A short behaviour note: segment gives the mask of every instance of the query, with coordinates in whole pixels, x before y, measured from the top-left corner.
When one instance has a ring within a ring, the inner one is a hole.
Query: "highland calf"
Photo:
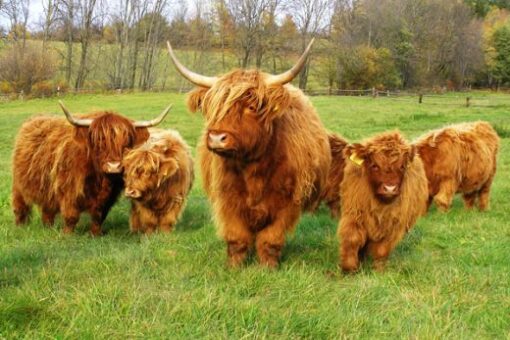
[[[361,144],[348,145],[345,149],[344,154],[346,161],[343,180],[341,184],[340,194],[342,203],[341,216],[338,231],[340,242],[341,269],[346,272],[353,272],[359,269],[360,256],[370,255],[374,262],[374,267],[379,270],[383,268],[388,256],[409,229],[413,227],[417,219],[426,212],[427,200],[427,180],[421,159],[415,153],[415,147],[407,143],[401,136],[399,132],[389,132],[374,137]]]
[[[347,141],[341,137],[331,132],[328,136],[331,154],[332,159],[327,182],[320,199],[329,207],[331,216],[337,219],[340,209],[340,184],[343,178],[345,162],[343,151],[347,144]]]
[[[193,163],[189,147],[176,130],[157,130],[150,130],[150,139],[141,146],[128,152],[123,159],[125,188],[125,195],[132,200],[132,208],[130,221],[131,231],[151,233],[158,228],[163,232],[171,232],[186,204],[187,196],[191,188],[194,176],[193,171]]]
[[[488,209],[491,185],[496,172],[497,155],[499,147],[499,138],[496,132],[488,122],[478,121],[480,122],[464,123],[448,126],[438,130],[432,131],[419,138],[416,144],[419,154],[423,161],[428,180],[429,194],[429,206],[433,200],[441,211],[448,211],[455,193],[462,193],[466,208],[472,208],[478,198],[478,206],[481,211]]]
[[[13,158],[13,173],[12,202],[16,225],[27,222],[32,204],[38,205],[41,209],[43,224],[53,224],[56,214],[61,213],[65,223],[64,232],[69,233],[73,231],[78,221],[81,212],[86,211],[90,213],[92,220],[90,230],[93,235],[101,235],[101,225],[123,187],[121,159],[125,150],[144,142],[149,136],[147,127],[158,124],[168,112],[169,107],[156,120],[133,122],[115,113],[109,112],[100,112],[77,118],[71,115],[61,103],[67,119],[51,116],[43,116],[33,117],[24,123],[18,133],[15,144]]]
[[[287,233],[294,229],[303,210],[315,209],[320,200],[320,195],[326,183],[331,160],[331,156],[327,134],[312,104],[302,91],[288,84],[301,70],[306,60],[311,44],[292,69],[279,75],[272,75],[256,70],[235,70],[220,77],[206,77],[190,71],[179,62],[168,43],[170,55],[179,73],[199,87],[189,94],[188,105],[191,111],[200,110],[204,115],[206,123],[199,151],[204,188],[212,204],[216,222],[227,245],[228,263],[233,267],[243,263],[250,249],[255,246],[260,263],[270,267],[277,267]]]

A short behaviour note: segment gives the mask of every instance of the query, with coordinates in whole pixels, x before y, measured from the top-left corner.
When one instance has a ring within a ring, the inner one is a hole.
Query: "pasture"
[[[391,256],[384,273],[376,273],[366,262],[357,275],[341,275],[338,269],[337,223],[323,207],[315,214],[304,215],[296,231],[288,240],[279,270],[260,268],[252,258],[243,269],[232,270],[225,267],[226,252],[224,243],[217,237],[198,174],[184,214],[173,233],[144,236],[130,234],[128,224],[129,202],[122,198],[113,209],[102,227],[109,233],[102,238],[91,238],[88,233],[88,216],[82,216],[74,235],[64,235],[60,218],[54,228],[43,227],[35,208],[30,223],[24,227],[14,227],[10,202],[12,145],[18,128],[26,118],[37,113],[53,113],[61,115],[55,98],[5,103],[0,106],[0,338],[275,338],[510,338],[510,95],[476,93],[469,108],[454,95],[426,99],[420,106],[415,98],[311,97],[325,126],[354,142],[375,133],[398,128],[411,140],[428,130],[450,123],[483,119],[493,123],[502,137],[497,174],[493,187],[490,210],[485,213],[464,210],[460,197],[456,197],[450,213],[442,214],[434,207],[427,216],[421,219]],[[202,116],[186,112],[185,95],[162,93],[136,93],[120,95],[80,95],[61,98],[72,112],[84,112],[100,109],[112,109],[132,118],[149,118],[159,113],[171,101],[174,107],[162,126],[176,128],[191,146],[195,147],[202,128]]]

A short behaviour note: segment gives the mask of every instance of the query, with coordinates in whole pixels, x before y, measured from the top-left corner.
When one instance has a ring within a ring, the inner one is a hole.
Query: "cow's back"
[[[74,154],[67,154],[65,150],[71,144],[75,144],[73,127],[63,119],[49,116],[37,116],[26,121],[21,127],[16,138],[13,156],[13,187],[17,189],[28,203],[33,203],[58,209],[58,192],[67,188],[59,186],[69,178],[73,177],[72,174],[75,170],[72,158],[79,157],[83,150],[76,148]]]
[[[493,176],[496,170],[496,158],[499,147],[499,138],[497,134],[490,124],[486,122],[477,122],[466,125],[466,131],[461,131],[460,138],[462,142],[462,179],[459,186],[459,191],[464,192],[468,192],[478,190],[489,178]]]

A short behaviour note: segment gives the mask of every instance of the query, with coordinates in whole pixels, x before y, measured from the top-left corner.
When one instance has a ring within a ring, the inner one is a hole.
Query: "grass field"
[[[226,253],[224,244],[216,235],[199,175],[182,219],[173,234],[146,236],[130,235],[128,225],[129,203],[122,198],[105,221],[106,236],[94,239],[88,235],[88,217],[83,216],[74,235],[62,235],[60,219],[55,228],[44,228],[35,210],[31,224],[21,228],[14,226],[10,204],[11,154],[14,137],[23,120],[36,113],[58,113],[56,98],[0,104],[0,338],[273,338],[491,338],[510,338],[510,95],[476,94],[483,97],[467,108],[455,97],[436,98],[420,105],[413,99],[338,97],[312,97],[326,127],[354,141],[385,130],[399,128],[410,140],[430,129],[449,123],[483,119],[495,124],[503,137],[490,212],[465,211],[458,196],[449,214],[439,213],[435,208],[417,224],[392,255],[384,273],[373,272],[367,264],[357,275],[343,276],[337,270],[338,241],[335,234],[337,224],[323,208],[316,215],[304,215],[295,233],[288,238],[280,268],[274,271],[259,267],[254,260],[240,270],[228,270],[225,265]],[[176,128],[194,148],[202,127],[202,116],[187,113],[183,95],[160,93],[99,96],[69,96],[64,98],[66,105],[74,112],[87,112],[94,109],[114,109],[132,118],[148,118],[158,113],[171,101],[175,107],[162,126]]]

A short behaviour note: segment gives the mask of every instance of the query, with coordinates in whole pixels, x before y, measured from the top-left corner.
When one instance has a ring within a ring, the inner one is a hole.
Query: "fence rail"
[[[490,106],[494,103],[490,103],[491,97],[469,92],[446,92],[442,93],[428,92],[417,92],[394,90],[378,90],[374,88],[368,89],[342,89],[325,88],[305,90],[305,94],[312,96],[355,96],[375,99],[382,98],[394,100],[398,101],[415,102],[419,104],[436,105],[452,105],[469,107],[472,106]],[[93,94],[103,93],[108,94],[119,94],[136,93],[145,92],[138,89],[103,89],[93,88],[71,89],[62,90],[58,88],[48,93],[37,96],[25,95],[22,90],[20,93],[0,94],[0,102],[7,102],[13,100],[24,100],[28,98],[32,98],[57,97],[66,95]],[[148,92],[186,93],[190,91],[193,87],[184,86],[182,87],[154,87],[146,91]],[[510,105],[510,93],[504,92],[497,92],[509,95],[509,99],[507,103],[498,103],[498,105]]]

